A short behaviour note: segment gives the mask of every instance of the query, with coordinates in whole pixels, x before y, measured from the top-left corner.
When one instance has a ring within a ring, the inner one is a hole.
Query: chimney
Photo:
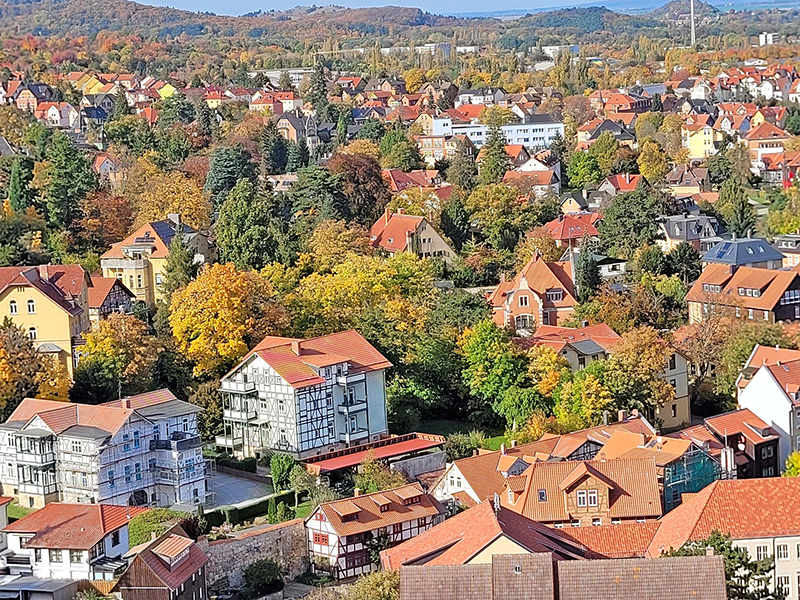
[[[501,454],[505,455],[506,453],[506,448],[505,443],[501,443],[500,449],[501,453]]]
[[[155,540],[157,537],[157,535],[155,531],[151,531],[150,537],[151,541]]]
[[[39,266],[39,274],[42,279],[49,280],[49,264],[44,264]]]
[[[401,215],[405,214],[405,209],[403,208],[398,208],[397,211],[397,213]]]
[[[356,487],[353,491],[353,497],[358,497],[361,495],[361,491],[360,488]]]
[[[627,420],[628,415],[626,410],[623,409],[618,411],[618,422],[622,422]]]
[[[301,356],[302,352],[299,340],[293,340],[291,343],[291,347],[293,352],[298,356]]]
[[[710,546],[706,548],[705,552],[707,556],[713,556],[715,555],[714,548]]]
[[[387,225],[389,221],[390,221],[392,213],[391,208],[387,207],[385,209],[385,222]]]
[[[176,231],[179,231],[181,227],[181,219],[180,214],[176,213],[171,213],[167,215],[168,220],[172,222]]]
[[[639,417],[639,413],[638,409],[635,408],[631,410],[631,417],[633,418],[637,418]]]
[[[511,448],[516,448],[517,446],[517,440],[511,440],[510,445]]]
[[[121,399],[121,403],[123,408],[126,409],[130,409],[131,407],[130,403],[130,399],[126,397],[126,398]]]
[[[581,322],[581,326],[583,327],[587,327],[589,326],[589,322],[588,320],[584,320]]]
[[[626,173],[625,176],[625,178],[626,184],[630,184],[630,173]]]

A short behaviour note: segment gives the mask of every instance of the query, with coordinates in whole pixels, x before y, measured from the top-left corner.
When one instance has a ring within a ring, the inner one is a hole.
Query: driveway
[[[204,504],[204,509],[208,510],[223,505],[235,505],[274,494],[272,485],[253,481],[218,472],[213,476],[208,477],[208,488],[211,499]],[[189,512],[196,512],[196,505],[176,504],[171,509]]]

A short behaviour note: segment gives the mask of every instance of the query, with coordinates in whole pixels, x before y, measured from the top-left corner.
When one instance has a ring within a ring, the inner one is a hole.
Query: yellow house
[[[213,260],[215,253],[207,235],[181,223],[179,215],[172,214],[165,220],[148,223],[139,228],[124,240],[112,246],[101,258],[102,277],[120,279],[127,289],[134,293],[136,301],[142,302],[153,307],[162,296],[170,245],[177,232],[181,232],[189,249],[194,255],[195,263],[203,263]]]
[[[168,82],[160,81],[154,87],[162,100],[170,97],[176,93],[177,89]]]
[[[88,290],[92,285],[88,272],[79,265],[42,265],[26,267],[0,267],[0,319],[9,318],[27,333],[40,352],[52,355],[64,364],[71,376],[78,357],[78,347],[84,343],[80,335],[90,328],[88,301]]]
[[[82,91],[84,95],[89,95],[99,93],[104,88],[105,84],[96,77],[91,75],[82,85],[81,91]]]
[[[716,153],[717,149],[715,143],[721,140],[721,132],[715,131],[712,125],[708,123],[684,123],[682,126],[682,147],[688,150],[688,159],[692,160],[699,159],[704,159]]]

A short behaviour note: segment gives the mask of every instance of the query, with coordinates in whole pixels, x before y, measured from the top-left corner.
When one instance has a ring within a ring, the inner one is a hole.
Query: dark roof
[[[663,228],[668,238],[673,240],[688,241],[718,238],[723,236],[727,233],[715,217],[703,215],[680,214],[661,218]]]
[[[16,154],[16,152],[6,138],[0,135],[0,156],[11,156]]]
[[[775,249],[763,238],[744,238],[721,241],[709,250],[702,258],[703,262],[736,265],[744,265],[752,263],[773,260],[782,261],[784,257],[782,253]]]
[[[635,135],[629,131],[629,130],[613,121],[606,119],[593,131],[589,139],[594,140],[598,138],[603,132],[607,131],[611,132],[618,141],[635,141]]]

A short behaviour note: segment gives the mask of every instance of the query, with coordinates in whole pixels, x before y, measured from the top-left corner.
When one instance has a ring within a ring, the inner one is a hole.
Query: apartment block
[[[4,494],[18,499],[24,507],[38,508],[55,501],[75,503],[101,503],[138,506],[170,506],[177,503],[198,504],[206,499],[206,467],[202,454],[196,416],[202,409],[177,399],[169,390],[160,390],[99,405],[86,405],[28,398],[23,401],[0,428],[0,482]]]

